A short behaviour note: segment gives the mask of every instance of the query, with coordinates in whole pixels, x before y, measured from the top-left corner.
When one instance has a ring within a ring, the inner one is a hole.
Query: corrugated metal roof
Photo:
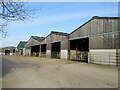
[[[70,34],[67,33],[54,31],[51,31],[51,34],[63,35],[66,36]]]
[[[40,42],[44,39],[44,37],[32,36],[30,37]]]
[[[17,48],[13,46],[7,46],[9,47],[4,47],[1,49],[10,48]]]
[[[17,47],[17,49],[23,49],[25,46],[27,42],[25,41],[20,41],[20,42]]]

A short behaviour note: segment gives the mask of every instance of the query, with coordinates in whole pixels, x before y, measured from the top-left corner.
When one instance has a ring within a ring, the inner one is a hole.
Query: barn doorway
[[[70,40],[70,59],[73,60],[79,60],[83,62],[88,62],[88,58],[89,46],[89,38],[84,38],[82,39]]]
[[[51,58],[56,58],[60,59],[61,46],[61,43],[60,42],[56,42],[51,44],[52,45],[51,48]]]
[[[10,50],[5,50],[5,55],[10,55]]]
[[[46,47],[47,49],[47,44],[42,44],[41,47],[41,57],[46,57],[46,49],[47,51]]]
[[[15,56],[15,49],[13,49],[13,53]]]
[[[37,45],[35,46],[31,46],[31,56],[39,56],[40,46],[41,45]]]

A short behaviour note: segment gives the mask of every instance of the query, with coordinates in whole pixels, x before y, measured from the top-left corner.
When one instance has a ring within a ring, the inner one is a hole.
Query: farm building
[[[39,56],[40,50],[40,45],[41,41],[45,38],[44,37],[32,36],[31,37],[28,41],[25,46],[25,55],[28,56]]]
[[[27,42],[25,41],[20,41],[20,42],[17,47],[17,55],[20,55],[24,56],[25,54],[25,46]]]
[[[52,31],[51,32],[48,36],[45,37],[31,36],[27,43],[23,44],[24,43],[20,42],[17,48],[20,49],[26,48],[25,49],[25,55],[28,56],[37,56],[51,58],[56,58],[73,60],[77,60],[89,63],[105,64],[112,65],[119,65],[120,57],[120,17],[102,17],[94,16],[94,17],[85,23],[69,34],[67,33]],[[6,54],[10,54],[9,52],[11,51],[6,51]],[[23,54],[22,52],[21,55]]]
[[[15,53],[16,47],[10,46],[8,47],[1,48],[1,54],[4,55],[15,55]]]
[[[40,46],[41,50],[40,48],[41,51],[40,56],[42,57],[57,58],[68,59],[68,45],[67,47],[68,43],[68,33],[58,32],[54,31],[50,31],[52,32],[41,42]]]
[[[79,60],[84,61],[91,63],[105,64],[118,65],[120,58],[120,22],[120,17],[98,17],[96,16],[72,32],[70,33],[69,38],[69,45],[68,49],[69,53],[69,59],[75,60]]]

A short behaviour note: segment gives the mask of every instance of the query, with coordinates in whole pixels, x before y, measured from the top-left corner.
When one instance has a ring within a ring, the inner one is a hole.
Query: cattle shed
[[[25,46],[27,42],[25,41],[20,41],[17,47],[17,53],[16,51],[17,55],[20,55],[24,56],[25,54]]]
[[[68,59],[68,35],[70,34],[66,33],[54,31],[50,31],[52,32],[41,42],[41,57],[56,58]]]
[[[8,47],[3,47],[2,50],[1,54],[4,55],[15,55],[15,53],[16,47],[10,46]]]
[[[69,38],[69,46],[68,51],[69,59],[74,60],[78,60],[87,62],[91,63],[104,64],[114,65],[118,65],[120,60],[120,17],[102,17],[94,16],[94,17],[84,24],[72,32],[70,33]]]
[[[31,37],[28,41],[25,46],[25,50],[26,56],[39,56],[40,52],[40,45],[41,41],[45,38],[44,37],[32,36]]]

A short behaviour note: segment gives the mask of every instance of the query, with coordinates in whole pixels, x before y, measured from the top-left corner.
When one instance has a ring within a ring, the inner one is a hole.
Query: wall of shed
[[[68,50],[61,50],[61,54],[60,58],[63,59],[68,59]]]
[[[46,55],[47,58],[51,58],[51,51],[49,50],[47,50]]]
[[[33,46],[41,44],[40,43],[34,39],[32,37],[27,43],[25,46],[26,49],[30,49],[32,45]]]
[[[10,55],[15,55],[15,51],[14,53],[13,50],[17,49],[13,47],[5,47],[7,48],[2,48],[2,50],[1,54],[4,55],[5,55],[5,51],[8,50],[10,50]]]
[[[113,49],[120,48],[119,44],[117,43],[120,43],[120,38],[119,40],[120,34],[120,33],[119,33],[115,31],[120,31],[120,28],[118,28],[118,23],[119,19],[94,19],[90,21],[77,30],[75,31],[69,36],[71,40],[72,39],[79,38],[90,37],[90,49]],[[110,33],[112,32],[113,34]]]
[[[25,49],[25,56],[31,56],[31,49]]]
[[[90,49],[120,49],[120,44],[119,46],[120,42],[120,38],[119,40],[120,34],[120,33],[115,33],[113,34],[102,35],[100,36],[90,37]]]
[[[47,48],[46,57],[50,58],[51,56],[51,49],[50,44],[56,42],[61,42],[61,56],[59,56],[63,59],[68,59],[68,39],[67,41],[68,37],[68,36],[59,35],[55,34],[51,34],[40,43],[42,44],[47,44]]]
[[[120,65],[120,62],[117,61],[120,61],[120,50],[119,48],[117,52],[117,49],[91,49],[89,53],[89,63],[95,63],[100,64],[113,65]]]
[[[99,19],[94,19],[90,20],[90,21],[79,28],[69,35],[71,41],[72,40],[82,38],[88,37],[89,39],[89,47],[90,51],[89,52],[89,56],[88,58],[90,63],[107,64],[112,65],[116,65],[117,56],[120,61],[120,34],[119,30],[120,32],[120,25],[118,25],[120,21],[120,19],[109,19],[103,18],[105,19],[101,19],[97,18]],[[119,56],[116,55],[116,49],[119,49]]]
[[[68,59],[68,40],[63,40],[65,41],[61,41],[61,54],[60,58],[63,59]]]

